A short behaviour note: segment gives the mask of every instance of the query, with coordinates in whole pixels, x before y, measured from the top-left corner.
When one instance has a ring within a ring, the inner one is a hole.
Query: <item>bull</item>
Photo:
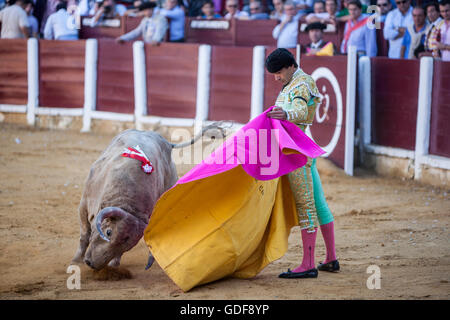
[[[86,263],[91,268],[99,270],[107,266],[118,267],[123,253],[133,248],[140,240],[149,221],[155,203],[162,194],[176,183],[177,177],[176,167],[171,158],[171,152],[173,148],[181,148],[192,144],[209,130],[216,129],[223,135],[223,128],[216,123],[206,127],[190,141],[178,144],[174,144],[169,142],[156,132],[149,131],[127,130],[116,136],[96,161],[92,165],[86,181],[79,207],[80,231],[80,237],[79,246],[72,260],[72,264]],[[123,156],[123,150],[137,145],[150,161],[153,171],[149,174],[144,172],[138,161]],[[146,269],[150,267],[154,260],[150,253]]]

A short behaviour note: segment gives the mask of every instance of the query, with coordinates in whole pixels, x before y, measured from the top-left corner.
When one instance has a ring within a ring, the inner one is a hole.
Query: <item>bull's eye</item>
[[[106,234],[109,238],[110,237],[112,233],[112,230],[111,229],[107,229]]]

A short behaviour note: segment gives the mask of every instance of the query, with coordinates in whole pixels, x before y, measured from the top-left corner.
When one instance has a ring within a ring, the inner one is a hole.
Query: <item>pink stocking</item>
[[[327,263],[336,260],[335,244],[334,231],[334,223],[333,221],[329,223],[324,225],[320,225],[322,236],[323,236],[326,248],[326,260],[322,263]]]
[[[315,267],[314,256],[315,249],[315,245],[317,233],[317,228],[314,228],[315,232],[308,232],[308,229],[301,230],[303,246],[303,257],[302,264],[298,267],[291,271],[296,272],[301,272],[316,268]]]

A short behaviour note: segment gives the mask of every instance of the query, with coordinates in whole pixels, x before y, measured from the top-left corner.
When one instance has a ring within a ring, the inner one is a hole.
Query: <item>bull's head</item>
[[[142,236],[146,225],[145,223],[122,209],[117,207],[108,207],[101,210],[97,215],[95,222],[96,228],[93,228],[88,249],[85,256],[85,263],[92,268],[98,270],[103,268],[113,259],[121,256],[124,252],[129,250],[135,246]]]

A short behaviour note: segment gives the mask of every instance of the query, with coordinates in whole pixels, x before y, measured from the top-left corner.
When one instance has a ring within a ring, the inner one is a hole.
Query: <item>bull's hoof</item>
[[[124,279],[129,279],[133,278],[131,273],[128,269],[121,267],[116,268],[107,266],[106,267],[100,270],[94,270],[94,278],[95,280],[104,281],[116,281]]]

